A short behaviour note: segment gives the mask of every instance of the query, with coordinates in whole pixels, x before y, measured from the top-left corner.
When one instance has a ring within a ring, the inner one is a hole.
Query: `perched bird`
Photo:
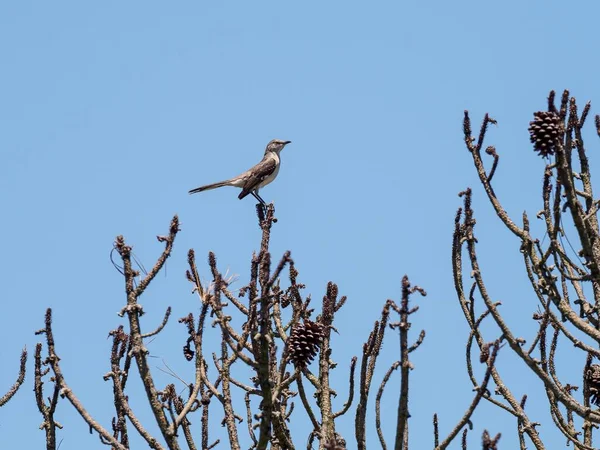
[[[237,198],[242,199],[251,193],[263,206],[267,205],[259,195],[259,189],[272,182],[276,177],[280,168],[280,151],[292,141],[285,141],[274,139],[268,143],[262,160],[255,166],[243,173],[231,179],[203,186],[190,190],[189,193],[192,194],[225,186],[233,186],[243,189]]]

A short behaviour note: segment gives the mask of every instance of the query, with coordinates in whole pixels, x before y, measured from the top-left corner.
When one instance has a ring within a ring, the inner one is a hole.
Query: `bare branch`
[[[27,351],[25,347],[21,352],[20,363],[19,374],[16,381],[7,392],[5,395],[0,398],[0,407],[4,406],[16,393],[22,384],[25,378],[26,371]]]
[[[49,428],[53,434],[56,424],[53,419],[54,412],[57,402],[57,394],[59,391],[62,398],[66,397],[89,426],[97,432],[103,440],[109,443],[118,450],[126,450],[126,448],[120,443],[90,415],[66,383],[59,364],[60,359],[55,351],[55,344],[52,329],[52,310],[48,307],[45,317],[45,328],[35,334],[45,334],[47,346],[48,354],[47,362],[50,366],[54,374],[55,382],[55,393],[52,401],[49,407],[41,408],[45,411],[42,413],[47,421],[44,425],[47,431],[47,443]],[[41,373],[40,371],[39,383],[36,376],[36,386],[41,382]],[[36,347],[36,361],[40,359]],[[41,396],[41,383],[39,389]],[[41,346],[38,347],[41,352]],[[38,371],[36,367],[36,375]],[[38,402],[38,409],[40,407]]]
[[[162,330],[166,325],[170,316],[171,312],[171,307],[169,306],[166,311],[162,323],[153,331],[149,333],[142,334],[141,338],[147,338],[156,335],[162,331]]]
[[[493,349],[487,362],[487,369],[481,384],[477,389],[477,392],[466,412],[446,438],[441,443],[435,450],[444,450],[452,441],[460,431],[467,423],[478,405],[486,390],[488,382],[489,382],[497,354],[500,347],[500,342],[496,341],[493,345]]]
[[[354,381],[357,358],[356,356],[351,359],[349,382],[349,393],[347,402],[345,402],[343,408],[339,411],[333,414],[334,419],[343,415],[348,411],[353,401],[355,380]]]
[[[376,429],[380,442],[382,449],[386,450],[387,448],[381,427],[381,415],[380,404],[383,393],[386,385],[390,378],[392,373],[400,367],[402,361],[396,361],[388,370],[385,375],[379,388],[376,397]]]

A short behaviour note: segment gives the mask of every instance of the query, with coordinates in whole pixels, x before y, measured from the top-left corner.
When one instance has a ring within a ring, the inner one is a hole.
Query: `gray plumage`
[[[277,175],[281,164],[280,155],[281,150],[292,141],[285,141],[274,139],[268,143],[262,160],[256,165],[247,171],[231,179],[198,187],[189,191],[192,194],[225,186],[233,186],[243,189],[237,198],[242,199],[251,193],[261,204],[266,205],[263,199],[258,195],[260,189],[273,181]]]

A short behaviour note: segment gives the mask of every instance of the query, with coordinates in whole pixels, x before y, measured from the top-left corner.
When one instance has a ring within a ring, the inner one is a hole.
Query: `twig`
[[[348,411],[353,401],[354,393],[355,378],[355,373],[357,358],[358,357],[354,356],[351,361],[349,377],[349,391],[348,400],[344,404],[343,408],[339,411],[333,414],[334,419],[343,415]]]
[[[171,253],[176,235],[179,230],[179,220],[177,215],[175,215],[172,220],[170,225],[169,234],[166,236],[157,236],[157,240],[160,242],[165,242],[165,248],[153,267],[143,280],[141,280],[136,290],[136,297],[139,297],[145,290],[149,284],[162,268]]]
[[[473,298],[472,291],[467,301],[463,284],[462,251],[462,245],[471,241],[476,242],[472,228],[475,223],[471,206],[471,192],[470,188],[459,194],[464,197],[464,209],[459,207],[455,219],[455,230],[453,235],[452,256],[452,268],[455,287],[464,316],[474,334],[480,349],[484,346],[485,342],[475,324]],[[531,422],[519,403],[503,383],[496,369],[492,367],[492,377],[497,387],[497,391],[505,398],[511,408],[509,412],[517,417],[522,424],[522,428],[527,434],[538,450],[543,449],[544,446],[535,428],[535,424]],[[487,302],[486,307],[490,312],[495,311],[496,306]],[[478,284],[474,284],[471,290],[476,288]]]
[[[44,404],[43,391],[43,377],[48,373],[50,369],[42,370],[42,365],[47,363],[42,361],[41,353],[42,349],[42,343],[37,343],[34,357],[35,365],[34,373],[35,381],[34,388],[36,403],[38,408],[44,419],[40,427],[44,429],[46,436],[46,448],[49,450],[56,450],[56,428],[62,429],[62,425],[54,419],[54,414],[58,400],[60,388],[55,381],[54,385],[53,394],[49,399],[49,405]]]
[[[363,344],[363,348],[360,374],[359,395],[359,401],[356,408],[355,421],[355,434],[358,450],[366,450],[366,415],[368,400],[372,378],[376,362],[383,340],[384,333],[389,316],[390,305],[387,302],[383,309],[380,321],[376,321],[367,341]]]
[[[148,274],[135,289],[134,282],[137,272],[133,270],[131,260],[131,247],[126,244],[123,236],[117,236],[115,243],[115,247],[122,259],[127,299],[127,305],[124,310],[128,314],[131,345],[131,353],[136,361],[142,382],[145,389],[147,398],[160,431],[169,448],[179,450],[176,434],[176,428],[169,426],[169,421],[158,398],[158,394],[147,358],[148,352],[143,343],[140,321],[140,317],[143,311],[138,299],[162,267],[170,255],[176,235],[179,230],[178,216],[174,216],[171,222],[168,236],[158,237],[159,242],[165,242],[165,248],[155,264]]]
[[[300,396],[303,406],[309,417],[313,426],[313,431],[316,433],[320,433],[321,426],[317,420],[315,415],[309,402],[308,401],[302,381],[302,377],[299,376],[296,380],[296,382]]]
[[[16,393],[22,384],[25,378],[26,371],[27,351],[25,347],[21,352],[19,373],[17,379],[5,395],[0,398],[0,407],[6,404]]]
[[[149,333],[142,334],[141,336],[143,339],[146,338],[156,335],[162,331],[162,330],[166,325],[170,316],[171,312],[171,307],[169,306],[166,311],[162,323],[153,331]]]
[[[89,426],[97,432],[103,440],[109,443],[118,450],[126,450],[126,448],[120,443],[88,413],[67,384],[62,373],[59,363],[60,359],[55,351],[55,344],[52,329],[52,310],[48,307],[45,317],[45,328],[35,333],[38,334],[45,334],[46,338],[48,354],[47,362],[50,366],[54,374],[55,382],[55,393],[46,417],[52,418],[56,404],[56,396],[59,391],[62,398],[66,397]],[[49,428],[53,430],[56,423],[52,422],[46,425],[47,433]]]
[[[387,300],[391,305],[400,315],[400,322],[396,325],[399,329],[400,341],[401,369],[401,378],[400,395],[398,403],[398,411],[396,432],[395,449],[400,450],[408,448],[405,443],[408,439],[408,418],[410,417],[408,409],[409,383],[409,373],[412,368],[412,365],[409,360],[408,331],[410,327],[409,315],[416,312],[417,308],[409,309],[409,298],[412,293],[417,292],[426,297],[426,291],[418,286],[411,287],[408,277],[405,275],[402,280],[402,291],[401,304],[399,310],[391,300]],[[420,336],[425,337],[423,331]],[[415,350],[418,345],[414,346]]]
[[[438,447],[439,445],[439,428],[438,417],[437,413],[434,413],[433,418],[434,438],[434,448]]]
[[[494,365],[497,354],[500,347],[500,342],[496,341],[493,345],[493,349],[487,362],[487,369],[481,384],[478,388],[476,394],[466,412],[446,438],[436,448],[436,450],[442,450],[446,448],[469,420],[487,389],[487,385],[491,377],[492,370],[491,370]]]
[[[397,361],[393,363],[386,373],[378,390],[376,397],[376,429],[382,449],[386,450],[387,448],[381,427],[381,414],[380,405],[384,390],[386,385],[390,378],[392,373],[400,367],[402,361]]]

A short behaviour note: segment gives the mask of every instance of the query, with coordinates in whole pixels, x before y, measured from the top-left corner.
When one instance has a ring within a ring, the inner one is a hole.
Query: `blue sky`
[[[123,322],[116,314],[125,302],[123,282],[108,258],[115,235],[124,234],[140,261],[149,267],[161,250],[154,237],[167,231],[172,214],[180,215],[181,230],[166,270],[143,297],[147,330],[156,327],[169,304],[174,310],[169,329],[150,344],[156,376],[163,385],[174,380],[158,370],[166,363],[187,381],[192,376],[180,353],[186,333],[174,320],[199,307],[184,277],[187,249],[195,248],[205,278],[209,273],[203,262],[209,249],[217,254],[219,265],[247,281],[250,257],[260,241],[252,197],[238,202],[236,190],[226,188],[189,197],[188,189],[235,175],[257,162],[270,138],[294,141],[283,152],[280,177],[260,194],[277,205],[277,218],[271,248],[275,259],[289,248],[308,290],[318,300],[331,279],[350,300],[337,319],[338,406],[346,400],[348,360],[359,352],[387,297],[398,299],[403,274],[429,292],[413,322],[414,338],[423,327],[428,333],[422,348],[414,354],[411,393],[411,442],[415,449],[432,445],[431,416],[439,412],[442,434],[450,430],[473,396],[464,366],[464,346],[468,333],[452,286],[450,256],[454,214],[460,203],[456,193],[472,185],[481,256],[492,297],[503,301],[510,324],[526,336],[537,304],[520,269],[519,243],[500,224],[485,199],[462,141],[462,110],[469,109],[476,125],[487,111],[500,122],[488,135],[502,157],[494,185],[510,214],[518,218],[522,211],[538,212],[543,163],[529,148],[527,128],[533,112],[544,108],[548,90],[569,88],[580,102],[597,99],[597,5],[587,1],[570,12],[563,3],[529,2],[274,2],[189,2],[170,5],[157,2],[17,2],[0,3],[0,129],[3,256],[0,260],[2,306],[0,391],[15,381],[20,349],[26,344],[30,352],[26,385],[0,413],[0,443],[7,447],[42,448],[45,434],[37,429],[41,421],[32,396],[34,331],[42,327],[45,307],[53,307],[57,346],[66,378],[87,408],[109,427],[111,387],[101,379],[109,369],[107,332]],[[506,349],[498,356],[501,372],[516,395],[530,394],[530,419],[543,422],[542,437],[555,440],[543,392]],[[474,417],[473,446],[484,428],[503,433],[502,448],[516,448],[515,420],[486,404]],[[99,445],[69,405],[60,403],[56,418],[65,425],[61,450]],[[397,343],[391,331],[380,364],[380,376],[396,358]],[[353,436],[353,416],[338,424],[349,443]],[[140,415],[148,422],[152,418],[139,400]],[[394,435],[391,419],[385,433],[390,442]],[[225,438],[225,431],[215,426],[214,437]],[[390,398],[399,383],[396,377],[390,384]],[[379,445],[371,428],[369,445]],[[299,431],[299,446],[307,433]]]

